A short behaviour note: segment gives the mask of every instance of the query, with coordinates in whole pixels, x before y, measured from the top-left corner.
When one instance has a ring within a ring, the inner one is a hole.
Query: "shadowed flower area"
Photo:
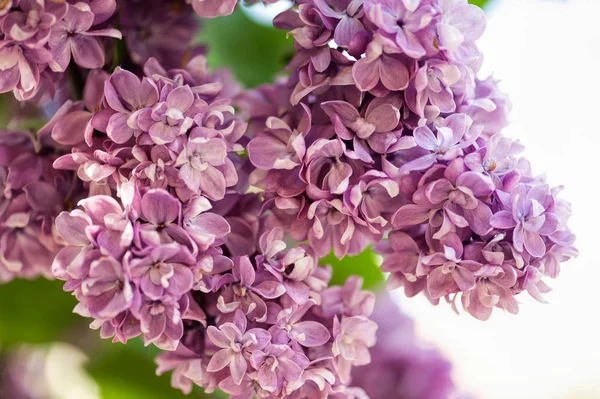
[[[412,320],[402,313],[389,295],[383,292],[378,295],[377,302],[372,318],[379,326],[377,333],[377,343],[371,350],[371,362],[368,366],[357,367],[353,370],[352,377],[353,384],[364,389],[369,398],[374,399],[396,398],[401,399],[436,399],[447,398],[456,393],[456,389],[451,378],[451,365],[436,348],[425,346],[416,335]]]

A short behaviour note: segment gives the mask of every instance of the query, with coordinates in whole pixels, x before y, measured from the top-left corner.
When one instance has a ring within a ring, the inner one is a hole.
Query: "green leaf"
[[[227,67],[231,70],[241,83],[248,87],[253,87],[263,83],[269,83],[273,81],[276,75],[280,73],[293,53],[293,43],[292,38],[286,38],[286,32],[270,27],[261,26],[251,20],[239,9],[230,16],[207,20],[203,20],[203,30],[197,42],[208,46],[208,63],[211,68]]]
[[[488,0],[469,0],[469,3],[481,7],[479,8],[483,8],[485,4],[486,4],[490,1]]]
[[[327,264],[333,266],[333,276],[331,282],[332,285],[342,285],[350,275],[356,275],[361,276],[364,280],[363,289],[370,289],[376,288],[384,283],[385,279],[383,274],[379,268],[376,256],[369,248],[360,254],[355,256],[347,256],[340,260],[331,254],[326,257],[321,259],[319,263],[325,265]]]
[[[9,109],[10,101],[10,97],[8,96],[12,96],[12,93],[8,93],[4,94],[0,94],[0,129],[5,129],[9,121],[10,115]]]
[[[102,341],[100,349],[90,356],[92,360],[86,369],[99,385],[102,399],[120,399],[124,398],[133,399],[160,399],[167,398],[172,399],[187,398],[182,392],[171,387],[171,372],[166,373],[159,377],[155,375],[156,365],[154,361],[155,356],[160,353],[159,349],[153,346],[144,347],[141,339],[130,340],[127,345],[113,344],[108,341]],[[192,396],[202,398],[220,398],[218,394],[206,394],[197,386]]]
[[[61,339],[67,334],[71,326],[84,319],[72,313],[73,309],[76,304],[75,298],[62,290],[62,281],[49,281],[41,278],[33,281],[17,280],[0,286],[0,344],[9,345],[20,343],[46,343]]]

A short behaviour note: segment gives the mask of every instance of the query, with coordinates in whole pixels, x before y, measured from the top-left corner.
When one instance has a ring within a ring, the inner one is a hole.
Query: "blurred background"
[[[522,141],[535,172],[546,171],[550,184],[567,186],[562,195],[573,204],[572,230],[578,235],[579,258],[564,265],[561,277],[550,284],[555,290],[546,296],[549,304],[540,304],[523,295],[520,315],[514,316],[496,310],[489,321],[481,322],[466,314],[457,315],[446,305],[432,306],[422,297],[408,299],[398,292],[394,294],[402,310],[414,318],[418,333],[423,340],[437,345],[453,365],[455,382],[470,397],[489,399],[577,399],[600,398],[600,321],[592,306],[599,301],[593,295],[600,278],[600,254],[596,240],[600,214],[595,206],[598,202],[597,164],[600,160],[600,134],[594,121],[598,111],[600,87],[600,45],[600,0],[481,0],[472,2],[484,7],[488,15],[488,29],[478,44],[486,56],[481,77],[492,74],[501,81],[502,90],[509,93],[513,104],[511,123],[505,134]],[[153,359],[157,351],[136,341],[125,346],[101,340],[96,331],[89,330],[86,320],[71,313],[75,301],[61,289],[61,282],[37,281],[16,281],[0,287],[0,370],[10,364],[20,365],[14,372],[29,383],[32,398],[112,398],[181,398],[182,394],[170,388],[169,376],[155,377]],[[209,45],[209,62],[212,67],[228,66],[247,88],[271,81],[292,54],[291,42],[284,33],[270,28],[270,19],[287,6],[283,1],[271,7],[256,6],[238,11],[232,16],[206,22],[198,41]],[[336,283],[355,272],[365,276],[367,286],[375,287],[383,280],[371,253],[340,261],[325,259],[334,265]],[[6,97],[0,97],[0,127],[4,128],[13,109]],[[30,127],[31,121],[11,128]],[[191,396],[204,397],[198,390]]]

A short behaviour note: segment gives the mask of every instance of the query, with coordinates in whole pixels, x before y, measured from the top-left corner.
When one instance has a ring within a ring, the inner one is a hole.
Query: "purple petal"
[[[302,334],[303,336],[299,343],[306,347],[317,347],[323,345],[328,342],[331,336],[327,328],[323,325],[317,322],[313,321],[304,321],[295,324],[293,328],[294,332],[298,334]]]
[[[238,353],[233,356],[230,365],[231,376],[232,376],[234,382],[239,385],[242,381],[247,369],[247,363],[242,354]]]
[[[164,226],[173,222],[178,219],[180,212],[180,202],[166,191],[158,189],[154,189],[147,192],[142,198],[141,205],[142,215],[147,221],[156,226]]]
[[[407,205],[403,206],[393,215],[392,221],[393,225],[398,228],[409,227],[421,224],[425,222],[430,218],[431,210],[427,208],[412,204]]]
[[[72,52],[74,61],[80,66],[87,69],[94,69],[103,67],[105,61],[104,54],[104,50],[100,42],[97,38],[79,35],[75,35],[70,41],[71,50]]]
[[[524,247],[532,256],[540,258],[546,253],[546,246],[541,236],[536,232],[529,231],[525,230],[524,235]]]
[[[232,361],[231,350],[229,349],[221,349],[212,356],[207,366],[207,371],[211,372],[215,372],[221,370],[227,366]]]
[[[440,298],[448,294],[449,290],[453,283],[453,279],[451,274],[443,274],[442,267],[438,267],[429,274],[427,278],[427,288],[431,297],[434,299]]]

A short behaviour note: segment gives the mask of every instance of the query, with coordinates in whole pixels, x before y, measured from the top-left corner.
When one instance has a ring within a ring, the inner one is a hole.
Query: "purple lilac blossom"
[[[232,395],[279,397],[304,397],[317,390],[321,398],[336,394],[349,396],[350,373],[353,366],[369,363],[369,348],[375,344],[377,324],[368,319],[373,308],[370,293],[360,290],[361,280],[354,279],[353,291],[327,288],[331,269],[318,265],[315,253],[309,245],[288,246],[282,229],[267,230],[260,237],[253,253],[230,259],[222,249],[230,229],[226,220],[217,214],[203,211],[208,203],[198,198],[182,205],[182,201],[164,189],[141,188],[133,181],[121,185],[120,201],[108,196],[98,195],[80,201],[80,209],[62,213],[57,219],[57,230],[67,244],[56,257],[52,270],[57,279],[65,280],[65,290],[72,291],[79,302],[75,312],[94,319],[91,328],[99,329],[102,337],[125,343],[131,338],[142,335],[146,345],[153,344],[165,351],[157,358],[160,373],[174,368],[173,386],[188,392],[193,382],[210,392],[217,387]],[[197,215],[203,218],[192,230],[186,215]],[[342,303],[342,307],[322,307],[322,303]]]
[[[237,143],[245,132],[246,124],[233,116],[234,110],[227,99],[217,97],[223,84],[206,70],[204,56],[197,56],[188,63],[185,69],[166,70],[154,59],[150,59],[144,67],[146,75],[140,79],[134,73],[118,68],[106,79],[100,101],[92,115],[87,118],[82,117],[81,122],[86,123],[83,140],[81,140],[82,129],[71,130],[71,134],[78,136],[64,139],[79,144],[73,147],[72,153],[59,158],[54,166],[59,169],[75,170],[80,178],[89,185],[92,194],[110,194],[118,189],[122,179],[134,178],[152,186],[172,190],[184,203],[196,196],[202,196],[214,201],[222,199],[227,191],[238,183],[238,174],[234,165],[241,162],[236,152],[241,148]],[[71,113],[67,112],[63,118],[71,118]]]
[[[335,397],[352,398],[357,389],[348,386],[352,366],[369,363],[369,350],[375,343],[376,324],[368,318],[374,307],[354,298],[371,298],[372,293],[360,290],[361,279],[354,277],[354,290],[340,290],[336,287],[327,288],[331,272],[328,267],[316,266],[314,254],[301,247],[289,248],[279,238],[283,237],[282,231],[267,231],[260,237],[261,249],[252,261],[249,256],[237,257],[233,267],[218,274],[214,294],[203,297],[201,305],[207,311],[206,324],[187,329],[177,349],[157,356],[158,375],[173,369],[172,385],[188,394],[195,383],[211,393],[217,387],[234,397],[294,398],[313,397]],[[306,284],[308,297],[301,298],[291,292],[292,288],[285,280]],[[345,307],[329,308],[326,303],[343,302]],[[287,264],[295,258],[297,263]],[[233,296],[227,294],[228,290],[233,291]],[[254,306],[243,305],[248,302]]]
[[[106,49],[100,38],[107,37],[121,39],[121,32],[111,27],[98,28],[99,24],[107,20],[115,11],[116,3],[112,0],[98,0],[90,3],[79,1],[22,0],[17,2],[2,2],[5,7],[0,10],[0,93],[12,91],[17,99],[22,101],[34,99],[51,99],[61,80],[61,75],[68,67],[72,59],[79,68],[91,69],[103,67],[106,61]]]
[[[7,131],[0,134],[0,281],[46,274],[53,257],[52,272],[78,300],[76,312],[90,319],[102,337],[124,343],[136,336],[164,351],[157,359],[159,374],[172,369],[172,385],[189,394],[194,383],[211,392],[219,388],[235,398],[359,398],[384,396],[433,397],[449,388],[446,363],[389,347],[383,330],[384,355],[370,352],[377,343],[377,323],[371,319],[375,294],[361,290],[362,280],[351,276],[342,287],[330,287],[331,269],[318,264],[318,259],[332,251],[338,258],[359,253],[372,244],[383,257],[382,271],[389,272],[388,288],[403,287],[408,297],[423,292],[432,302],[460,300],[464,309],[481,320],[489,318],[494,307],[517,313],[516,295],[525,291],[541,302],[548,289],[543,277],[557,277],[562,263],[577,255],[574,236],[567,226],[571,205],[557,197],[562,187],[551,188],[520,155],[523,146],[501,135],[511,105],[492,79],[476,79],[482,57],[475,43],[485,29],[485,15],[465,0],[304,0],[275,18],[275,26],[290,32],[296,51],[286,70],[290,75],[270,85],[243,92],[227,73],[208,71],[205,57],[190,45],[197,28],[191,9],[205,19],[233,13],[237,0],[179,0],[150,7],[137,1],[93,0],[17,0],[0,3],[0,92],[12,91],[18,101],[52,99],[56,114],[37,134]],[[379,375],[395,393],[372,391],[373,385],[361,385],[360,368],[374,357],[376,370],[384,364],[391,372]],[[438,378],[426,393],[420,384],[402,384],[405,367],[426,367]],[[125,55],[112,39],[120,38],[123,30]],[[75,82],[79,78],[85,83],[79,94]],[[419,363],[405,366],[404,355]]]
[[[476,79],[482,57],[475,43],[485,29],[485,14],[465,0],[447,1],[370,0],[358,1],[308,0],[274,18],[276,27],[290,31],[295,41],[296,54],[287,66],[291,76],[238,98],[240,108],[249,116],[251,128],[247,150],[254,169],[249,182],[263,190],[269,226],[282,226],[297,240],[308,240],[321,257],[331,251],[339,257],[360,252],[373,242],[385,258],[382,269],[390,273],[389,288],[404,287],[409,297],[423,291],[435,304],[442,298],[452,302],[459,298],[464,308],[477,318],[488,319],[494,306],[516,314],[518,307],[515,296],[524,290],[540,301],[549,289],[542,276],[557,277],[561,263],[577,255],[574,238],[567,225],[571,206],[557,196],[561,188],[551,188],[542,177],[533,175],[529,162],[521,156],[522,145],[501,135],[511,105],[492,79]]]
[[[51,269],[55,277],[66,282],[64,288],[79,300],[75,312],[93,319],[91,327],[100,330],[100,336],[124,343],[136,336],[166,352],[159,359],[182,355],[184,363],[158,369],[176,368],[174,386],[188,391],[192,381],[209,391],[218,386],[232,395],[270,395],[274,397],[304,397],[316,389],[321,397],[350,394],[349,374],[353,366],[368,363],[368,349],[375,344],[376,324],[368,319],[371,308],[360,307],[349,316],[321,309],[321,295],[326,295],[331,270],[317,265],[317,252],[308,244],[289,245],[289,239],[280,227],[269,228],[257,194],[243,194],[247,187],[238,183],[238,172],[243,176],[246,162],[238,155],[247,124],[233,116],[234,108],[220,92],[225,83],[205,69],[204,57],[196,57],[183,69],[166,70],[153,58],[145,65],[143,78],[118,67],[110,76],[99,72],[87,84],[83,102],[65,104],[45,129],[54,137],[72,146],[72,151],[54,161],[54,168],[74,171],[90,190],[91,196],[79,202],[79,209],[61,213],[56,220],[57,231],[66,245],[57,255]],[[314,193],[337,189],[335,182],[320,182]],[[314,224],[326,223],[320,210],[315,208]],[[322,142],[324,152],[341,141]],[[178,369],[189,366],[195,368],[182,377]],[[348,350],[351,341],[361,349],[357,354]]]
[[[16,278],[25,278],[32,279],[41,276],[51,278],[50,266],[54,257],[63,243],[56,234],[55,225],[55,218],[63,210],[72,208],[74,202],[83,194],[81,185],[73,173],[53,169],[51,165],[64,150],[47,135],[42,128],[38,134],[29,132],[0,130],[0,229],[0,282],[6,282]]]

